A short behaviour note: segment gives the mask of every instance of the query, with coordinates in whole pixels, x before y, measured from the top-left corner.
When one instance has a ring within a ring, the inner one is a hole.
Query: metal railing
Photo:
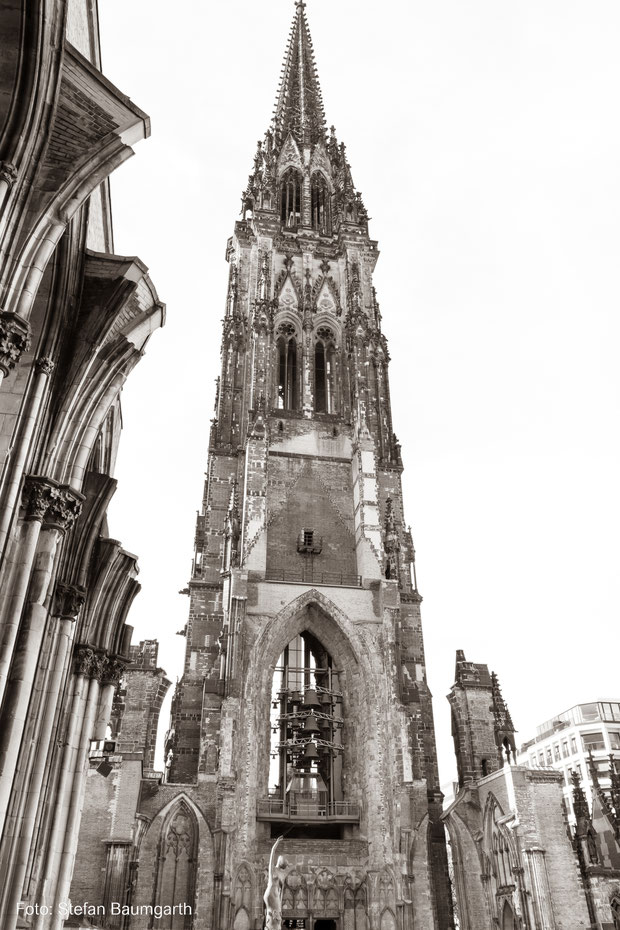
[[[318,571],[307,568],[301,568],[296,570],[268,570],[264,580],[269,581],[294,583],[317,584],[332,586],[361,587],[363,576],[336,572]]]
[[[359,822],[360,812],[359,803],[348,801],[341,801],[323,802],[316,800],[297,799],[293,800],[271,797],[258,799],[257,810],[257,815],[259,819],[318,821],[339,820],[351,822]]]

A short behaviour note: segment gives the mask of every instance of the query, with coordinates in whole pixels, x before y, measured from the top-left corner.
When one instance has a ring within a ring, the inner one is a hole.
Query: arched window
[[[342,783],[342,698],[339,688],[339,677],[328,652],[312,634],[307,631],[296,636],[281,654],[273,679],[271,727],[272,731],[269,788],[272,809],[309,822],[326,822],[332,817],[346,813]]]
[[[294,410],[299,408],[299,373],[297,357],[297,341],[293,325],[285,322],[278,327],[276,343],[277,355],[276,388],[276,409]]]
[[[281,181],[280,192],[280,208],[281,220],[284,226],[289,227],[296,227],[301,223],[302,203],[302,176],[300,172],[293,168],[289,168],[284,174]]]
[[[311,219],[312,227],[323,234],[328,234],[329,230],[329,189],[325,179],[321,173],[317,172],[312,176],[311,187]]]
[[[334,335],[328,327],[321,327],[317,332],[317,337],[315,345],[315,412],[332,414],[337,412],[337,373],[336,369],[337,357]]]
[[[181,801],[170,819],[165,823],[160,842],[158,859],[159,865],[157,885],[157,904],[166,907],[187,903],[191,909],[189,915],[173,912],[168,916],[162,917],[159,926],[168,930],[186,930],[192,925],[191,914],[194,904],[194,879],[196,867],[197,845],[197,828],[195,816],[185,802]]]

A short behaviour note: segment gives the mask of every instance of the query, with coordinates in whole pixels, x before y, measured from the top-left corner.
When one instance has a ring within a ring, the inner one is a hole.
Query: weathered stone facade
[[[326,930],[447,930],[453,926],[430,694],[426,680],[419,593],[412,578],[413,546],[403,513],[400,448],[392,427],[388,376],[389,356],[372,278],[379,251],[369,235],[366,208],[353,183],[344,147],[326,129],[303,2],[297,3],[274,122],[257,151],[244,199],[244,214],[226,248],[230,271],[222,344],[222,366],[210,436],[208,471],[196,532],[184,673],[174,694],[165,780],[145,777],[136,815],[133,857],[136,869],[125,900],[134,907],[191,900],[194,916],[169,925],[225,930],[262,927],[267,862],[275,837],[284,833],[283,853],[288,863],[283,902],[283,918]],[[130,927],[147,927],[149,916],[133,916]]]
[[[61,924],[57,903],[67,900],[74,861],[90,741],[105,731],[114,689],[127,659],[131,630],[124,621],[138,589],[136,558],[108,535],[106,509],[115,489],[114,468],[120,433],[120,391],[142,354],[151,334],[164,323],[164,308],[141,260],[114,255],[108,175],[133,154],[132,145],[149,134],[149,118],[101,74],[96,4],[82,0],[17,0],[0,4],[0,831],[0,927],[36,925],[39,930]],[[39,914],[25,912],[37,904]]]
[[[563,776],[554,770],[535,769],[514,765],[514,729],[495,676],[489,674],[488,666],[467,662],[462,652],[457,653],[455,683],[450,694],[460,787],[456,799],[443,815],[449,833],[459,930],[578,930],[616,930],[620,923],[620,850],[617,812],[620,808],[620,793],[601,798],[591,814],[575,774],[575,810],[578,820],[575,836],[569,830],[561,785]],[[620,788],[620,777],[612,763],[613,782]]]

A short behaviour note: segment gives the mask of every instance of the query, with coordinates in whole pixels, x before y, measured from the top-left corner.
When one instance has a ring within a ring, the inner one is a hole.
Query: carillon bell
[[[306,745],[304,753],[299,760],[298,767],[305,768],[310,768],[312,763],[318,761],[319,756],[316,745],[312,740]]]
[[[320,726],[320,721],[312,711],[305,719],[303,729],[305,734],[315,733],[319,732]]]
[[[315,689],[312,688],[305,691],[304,698],[304,706],[308,708],[320,708],[321,704]]]

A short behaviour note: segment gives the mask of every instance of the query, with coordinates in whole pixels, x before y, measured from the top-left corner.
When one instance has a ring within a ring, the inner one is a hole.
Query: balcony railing
[[[316,584],[332,586],[361,587],[362,577],[358,575],[335,572],[318,571],[303,567],[296,570],[271,570],[266,573],[265,580],[274,582],[295,583]]]
[[[272,797],[259,799],[257,807],[257,819],[264,820],[311,822],[331,822],[336,821],[354,823],[359,822],[360,815],[359,804],[349,801],[339,801],[325,802],[301,799],[291,800]]]

